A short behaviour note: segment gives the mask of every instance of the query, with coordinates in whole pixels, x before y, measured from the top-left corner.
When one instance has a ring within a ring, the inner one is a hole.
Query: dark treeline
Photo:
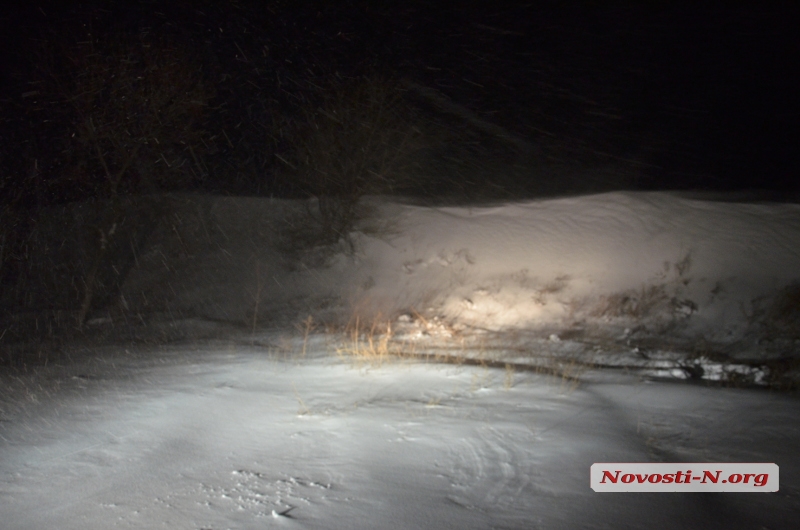
[[[289,130],[332,91],[362,76],[378,77],[401,88],[437,138],[423,154],[425,185],[407,192],[516,195],[594,191],[619,188],[793,188],[791,151],[793,124],[791,18],[777,11],[562,8],[532,5],[492,9],[409,1],[390,8],[368,2],[142,1],[33,4],[6,12],[1,104],[2,112],[0,159],[3,203],[38,205],[79,200],[99,194],[98,183],[107,179],[91,148],[74,133],[79,122],[93,117],[75,105],[107,105],[110,93],[85,102],[85,75],[110,82],[127,61],[150,62],[152,67],[184,70],[151,81],[150,92],[189,75],[204,93],[192,115],[191,141],[174,131],[174,145],[165,153],[138,153],[124,178],[129,192],[186,189],[225,193],[300,196],[313,192],[297,184],[287,163],[294,145]],[[123,128],[122,120],[154,109],[135,105],[106,117],[105,126]],[[124,90],[148,97],[142,87],[129,83]],[[171,170],[156,179],[161,163]],[[165,48],[159,58],[153,47]]]
[[[339,80],[364,75],[371,66],[361,43],[351,44],[342,36],[348,28],[328,28],[323,22],[323,14],[310,7],[283,8],[280,3],[254,2],[250,6],[237,2],[92,2],[68,7],[30,7],[12,40],[2,82],[2,161],[4,201],[15,200],[28,205],[56,204],[104,194],[101,183],[108,179],[86,136],[136,135],[129,124],[153,118],[142,114],[164,112],[167,106],[176,113],[174,120],[192,121],[192,131],[166,131],[153,124],[139,124],[140,139],[107,139],[121,151],[130,151],[140,143],[150,143],[165,135],[177,145],[160,162],[171,170],[167,178],[154,178],[159,151],[153,148],[150,159],[140,150],[123,176],[128,192],[150,192],[160,190],[195,189],[226,193],[291,195],[298,192],[290,182],[279,182],[274,173],[277,150],[288,150],[281,132],[286,123],[297,118],[299,109],[312,106]],[[175,109],[176,98],[195,101],[197,108]],[[81,135],[79,129],[91,119],[97,131]],[[156,92],[162,96],[161,109],[151,106]],[[120,98],[142,100],[125,108]]]

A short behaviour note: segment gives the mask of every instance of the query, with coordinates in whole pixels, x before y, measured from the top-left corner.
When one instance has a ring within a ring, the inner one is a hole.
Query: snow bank
[[[600,330],[615,336],[637,332],[729,343],[749,337],[783,340],[781,348],[797,348],[798,332],[769,325],[768,319],[797,318],[798,309],[784,303],[783,315],[769,313],[777,300],[800,279],[800,204],[706,201],[665,193],[620,192],[480,207],[424,207],[375,199],[370,202],[373,213],[353,236],[356,254],[342,253],[328,258],[326,265],[286,255],[279,245],[299,207],[293,203],[263,199],[195,197],[165,226],[122,289],[127,314],[159,312],[249,325],[296,322],[311,314],[319,321],[343,323],[358,315],[361,320],[392,319],[404,313],[437,317],[451,325],[494,330],[522,329],[543,331],[546,335],[571,330]]]

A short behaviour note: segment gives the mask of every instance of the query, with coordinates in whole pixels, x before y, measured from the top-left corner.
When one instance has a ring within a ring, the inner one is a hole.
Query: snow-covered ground
[[[90,340],[59,345],[58,351],[25,352],[24,346],[6,345],[4,356],[27,355],[0,375],[0,525],[4,528],[555,528],[793,528],[800,513],[800,403],[795,395],[766,388],[796,382],[800,340],[800,205],[746,203],[661,193],[614,193],[481,207],[434,208],[376,200],[343,252],[286,250],[292,203],[257,199],[188,197],[137,259],[116,303],[91,318]],[[780,468],[780,492],[758,494],[600,494],[588,488],[591,463],[616,462],[775,462]],[[408,355],[373,364],[351,356],[352,336],[339,332],[347,322],[365,332],[375,326],[377,342]],[[446,356],[449,362],[434,362],[427,354]]]

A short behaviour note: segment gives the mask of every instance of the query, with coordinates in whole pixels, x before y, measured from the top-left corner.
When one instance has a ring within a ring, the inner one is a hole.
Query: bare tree
[[[309,212],[321,230],[321,242],[332,243],[347,237],[358,217],[358,205],[361,198],[369,194],[390,193],[406,184],[411,174],[407,170],[412,161],[411,155],[422,145],[422,132],[415,125],[413,110],[404,100],[402,89],[388,80],[378,77],[365,77],[339,84],[323,94],[318,103],[310,103],[301,109],[297,124],[290,133],[294,151],[282,159],[296,180],[298,187],[316,198]]]
[[[204,172],[201,154],[203,131],[200,122],[214,92],[203,79],[201,67],[181,46],[165,38],[143,32],[136,35],[116,34],[87,40],[57,51],[51,48],[44,54],[40,69],[45,75],[42,86],[65,104],[72,119],[67,158],[73,174],[79,185],[90,187],[101,206],[97,217],[94,249],[83,276],[83,287],[77,319],[81,327],[91,309],[99,274],[108,261],[108,253],[122,215],[123,200],[139,194],[179,188],[195,174]]]

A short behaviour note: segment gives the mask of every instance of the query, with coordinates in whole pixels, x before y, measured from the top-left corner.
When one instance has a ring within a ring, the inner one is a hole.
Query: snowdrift
[[[618,192],[605,194],[476,207],[425,207],[374,199],[352,238],[352,249],[343,243],[338,251],[307,247],[287,253],[286,236],[297,221],[298,204],[264,199],[199,196],[183,198],[182,205],[160,228],[124,284],[118,304],[94,319],[127,320],[169,318],[234,323],[247,327],[297,322],[311,315],[319,322],[343,324],[357,317],[366,322],[416,314],[439,319],[455,327],[488,330],[537,330],[545,336],[600,335],[626,339],[643,335],[686,343],[735,344],[742,356],[785,355],[798,350],[800,311],[800,204],[706,201],[663,192],[644,193]]]

